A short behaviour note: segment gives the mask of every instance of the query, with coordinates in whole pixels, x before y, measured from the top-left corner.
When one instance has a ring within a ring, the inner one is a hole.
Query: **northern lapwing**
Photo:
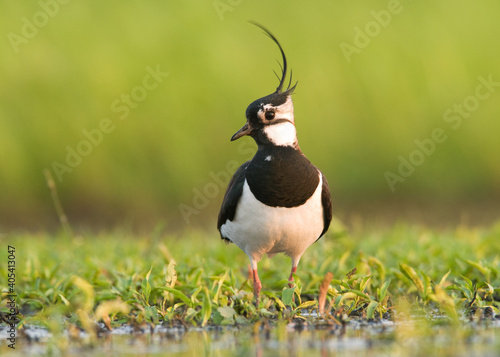
[[[292,80],[291,72],[287,89],[283,88],[287,74],[287,62],[285,54],[279,42],[271,32],[261,25],[254,23],[264,31],[278,46],[282,56],[282,71],[276,91],[251,103],[246,110],[246,124],[231,137],[231,142],[246,135],[251,136],[259,146],[253,159],[240,166],[230,181],[219,213],[217,226],[222,239],[234,243],[248,255],[252,268],[254,294],[257,301],[262,286],[258,275],[257,264],[266,253],[270,257],[282,252],[291,258],[292,264],[289,280],[291,284],[300,259],[306,249],[326,233],[332,218],[332,206],[328,183],[322,172],[311,163],[301,151],[297,140],[292,99],[292,94],[297,84],[291,86]]]

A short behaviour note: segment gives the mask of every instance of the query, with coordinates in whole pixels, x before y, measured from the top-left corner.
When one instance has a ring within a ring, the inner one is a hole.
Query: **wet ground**
[[[46,355],[77,356],[143,356],[164,355],[187,356],[327,356],[331,355],[340,356],[500,356],[500,319],[495,318],[487,321],[469,322],[457,327],[435,324],[432,328],[422,326],[420,321],[395,322],[387,320],[368,322],[364,320],[352,320],[344,324],[336,324],[318,321],[312,324],[301,320],[290,322],[277,322],[263,321],[252,325],[240,326],[211,326],[202,328],[179,326],[160,326],[143,328],[126,325],[107,331],[102,324],[97,336],[93,338],[83,331],[64,331],[58,337],[42,328],[28,327],[16,337],[16,348],[12,349],[7,346],[7,330],[5,326],[0,326],[0,355],[5,356]]]

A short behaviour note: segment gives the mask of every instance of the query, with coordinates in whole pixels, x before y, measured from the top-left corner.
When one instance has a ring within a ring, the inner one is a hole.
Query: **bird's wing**
[[[219,231],[222,225],[228,220],[233,220],[235,215],[237,205],[240,198],[242,194],[245,177],[245,173],[250,161],[248,161],[240,166],[235,173],[230,181],[226,192],[223,201],[218,217],[217,227]]]
[[[321,195],[323,210],[324,224],[324,228],[319,238],[318,239],[322,237],[326,232],[328,229],[332,219],[332,207],[331,196],[328,183],[326,178],[321,172],[322,178],[322,197]]]

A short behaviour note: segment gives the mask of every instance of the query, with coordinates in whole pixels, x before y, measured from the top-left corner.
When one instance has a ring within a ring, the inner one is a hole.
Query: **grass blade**
[[[415,270],[411,267],[403,263],[400,263],[400,270],[407,278],[411,280],[417,289],[417,291],[422,298],[424,295],[424,286],[422,281],[418,276]]]
[[[379,303],[379,302],[372,300],[369,304],[367,308],[366,309],[367,319],[369,319],[369,320],[374,318],[375,310],[378,307]]]
[[[173,288],[167,287],[157,287],[157,289],[164,290],[168,292],[173,294],[176,297],[182,301],[188,306],[192,308],[194,307],[194,304],[189,297],[188,298],[185,294],[178,290]]]
[[[204,290],[204,294],[201,313],[202,317],[202,319],[201,326],[205,326],[209,319],[210,319],[212,311],[212,303],[208,289],[205,286]]]

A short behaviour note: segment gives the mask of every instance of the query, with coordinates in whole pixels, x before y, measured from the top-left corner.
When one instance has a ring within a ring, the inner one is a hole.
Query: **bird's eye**
[[[266,111],[265,113],[265,117],[267,120],[271,120],[275,118],[275,112],[273,111]]]

